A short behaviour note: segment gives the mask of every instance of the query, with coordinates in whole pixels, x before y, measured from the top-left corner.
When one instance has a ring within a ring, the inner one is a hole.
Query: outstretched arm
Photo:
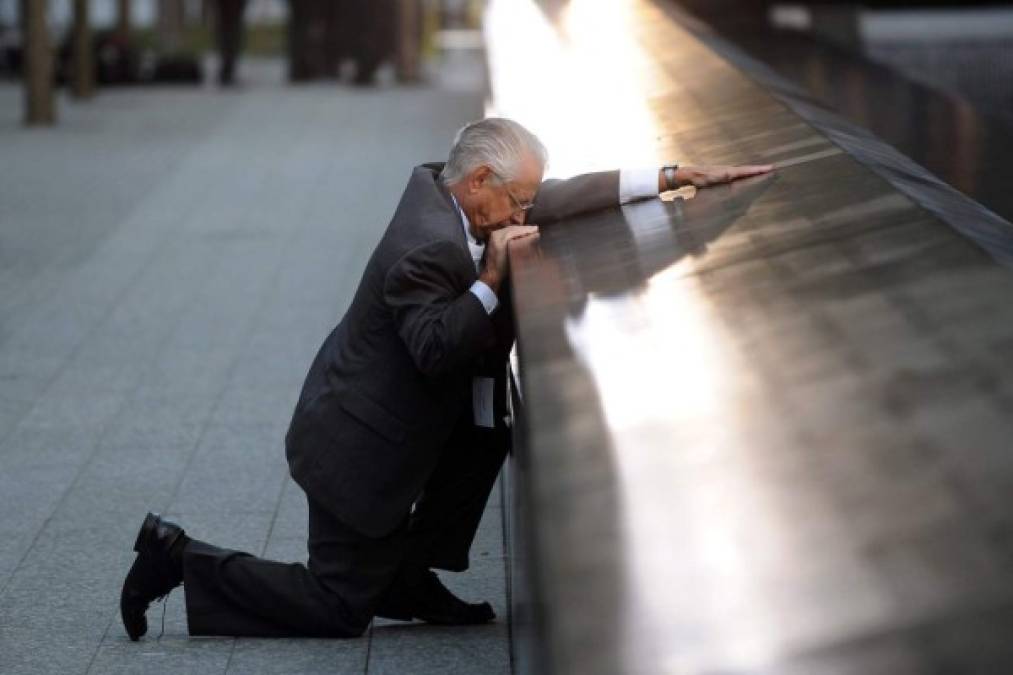
[[[585,213],[615,206],[619,203],[620,172],[614,170],[583,174],[567,179],[549,179],[542,182],[532,207],[527,216],[527,222],[539,225],[549,224]]]
[[[740,179],[767,173],[775,169],[773,164],[765,165],[723,166],[701,166],[697,167],[689,166],[679,167],[675,173],[677,187],[692,185],[698,188],[704,188]],[[662,170],[659,174],[659,191],[663,185],[665,178]]]
[[[652,197],[664,192],[688,185],[703,188],[773,171],[773,165],[748,165],[744,166],[679,166],[674,172],[661,169],[611,171],[583,174],[564,180],[550,179],[543,182],[526,222],[544,225],[585,213],[611,207],[634,200]]]

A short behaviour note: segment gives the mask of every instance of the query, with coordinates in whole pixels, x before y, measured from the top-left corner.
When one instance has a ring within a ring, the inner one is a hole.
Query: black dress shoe
[[[150,603],[164,597],[182,582],[182,571],[180,566],[171,559],[170,548],[185,533],[178,525],[162,519],[156,514],[148,513],[143,522],[136,539],[134,549],[138,554],[126,577],[122,588],[120,601],[121,617],[127,633],[131,640],[136,641],[147,632],[145,613]]]
[[[470,625],[488,623],[496,617],[489,602],[475,603],[468,603],[453,595],[441,582],[435,573],[429,569],[407,581],[400,580],[391,590],[376,612],[377,617],[406,621],[419,619],[429,623],[445,625]]]

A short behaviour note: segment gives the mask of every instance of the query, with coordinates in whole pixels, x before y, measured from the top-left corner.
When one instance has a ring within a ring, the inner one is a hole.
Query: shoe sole
[[[149,512],[142,523],[134,543],[133,550],[140,555],[150,548],[149,543],[157,524],[156,515]],[[121,590],[120,610],[121,608],[121,620],[131,641],[137,641],[147,633],[147,625],[146,618],[142,612],[140,619],[140,623],[139,630],[135,633],[130,631],[126,605],[124,603],[124,598]],[[134,564],[138,564],[136,558]]]
[[[142,611],[139,617],[133,615],[125,594],[125,581],[124,586],[121,590],[120,603],[121,622],[130,640],[136,642],[147,633],[147,623],[145,613]],[[132,632],[132,624],[132,619],[139,623]],[[139,561],[135,558],[134,565]],[[133,571],[133,565],[130,570]],[[129,578],[130,572],[127,573]]]

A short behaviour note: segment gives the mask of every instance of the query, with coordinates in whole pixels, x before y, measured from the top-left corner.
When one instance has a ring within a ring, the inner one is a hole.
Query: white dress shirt
[[[480,271],[482,257],[484,253],[484,243],[477,240],[472,234],[470,228],[470,221],[458,203],[455,196],[450,195],[459,213],[464,229],[472,259],[477,272]],[[494,291],[484,282],[477,279],[468,290],[480,300],[488,315],[492,313],[498,306],[498,299]]]
[[[635,200],[658,195],[658,182],[659,168],[621,169],[619,179],[619,203],[624,204]],[[453,203],[458,209],[476,271],[480,271],[482,257],[484,253],[484,243],[477,240],[471,233],[469,219],[452,194]],[[476,280],[469,289],[480,301],[489,315],[498,307],[498,298],[491,288],[481,280]]]
[[[655,197],[659,194],[658,186],[660,167],[648,168],[621,169],[619,179],[619,203],[623,204],[640,199]]]

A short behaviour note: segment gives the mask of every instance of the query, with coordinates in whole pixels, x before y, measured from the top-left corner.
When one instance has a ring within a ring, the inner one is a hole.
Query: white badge
[[[473,377],[473,414],[474,424],[481,427],[494,428],[494,405],[493,401],[494,391],[494,379],[487,377]]]

